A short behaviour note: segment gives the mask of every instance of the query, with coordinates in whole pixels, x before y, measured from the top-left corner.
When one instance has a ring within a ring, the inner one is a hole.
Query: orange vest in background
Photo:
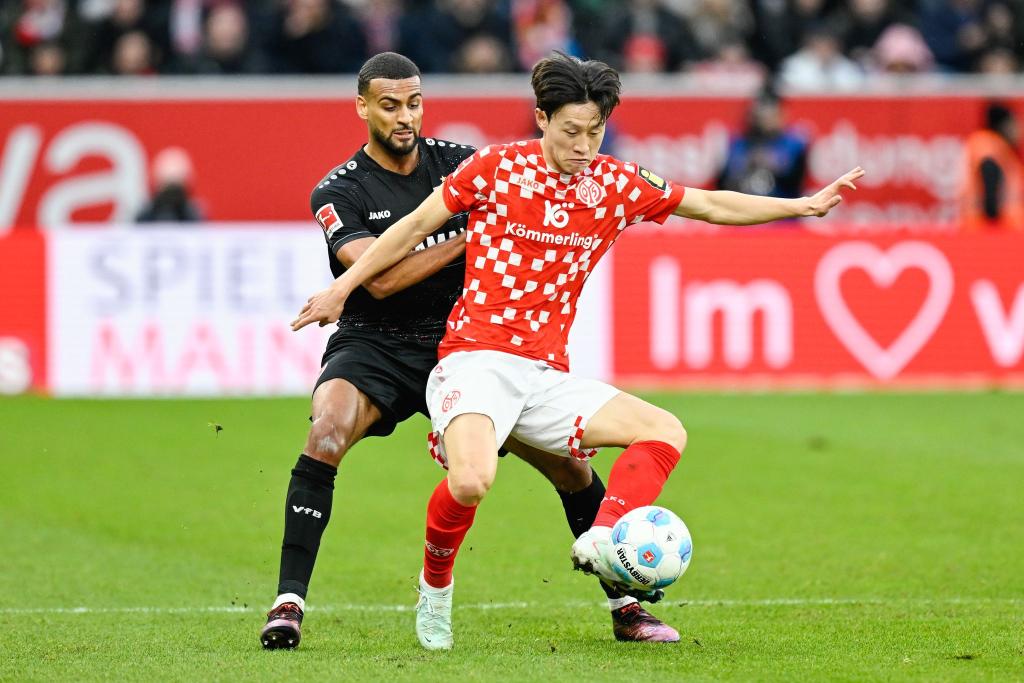
[[[961,226],[964,231],[973,232],[993,229],[1002,230],[1024,230],[1024,165],[1016,152],[1004,138],[990,130],[979,130],[968,136],[965,146],[965,170],[964,185],[961,194]],[[1001,168],[1004,178],[1003,192],[999,204],[999,217],[993,221],[984,213],[984,186],[981,176],[980,165],[987,158],[991,159]]]

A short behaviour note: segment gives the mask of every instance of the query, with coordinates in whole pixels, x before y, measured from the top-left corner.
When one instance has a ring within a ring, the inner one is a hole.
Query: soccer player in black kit
[[[278,594],[259,637],[265,649],[294,648],[299,644],[305,597],[322,535],[331,515],[333,492],[338,465],[348,450],[364,436],[385,436],[416,412],[426,415],[425,388],[449,314],[463,287],[466,215],[454,216],[407,257],[351,295],[335,333],[330,337],[312,398],[311,426],[305,446],[293,470],[287,492]],[[333,276],[338,278],[384,230],[417,207],[474,149],[469,146],[419,136],[423,110],[419,70],[411,60],[394,53],[381,53],[365,62],[358,75],[357,113],[368,123],[369,139],[348,161],[332,170],[312,191],[311,210],[324,232]],[[546,453],[510,439],[505,448],[538,469],[557,489],[574,537],[589,529],[604,495],[604,485],[587,463]],[[641,608],[637,600],[601,584],[609,599],[616,639],[678,641],[677,632]],[[658,592],[638,597],[657,600]]]

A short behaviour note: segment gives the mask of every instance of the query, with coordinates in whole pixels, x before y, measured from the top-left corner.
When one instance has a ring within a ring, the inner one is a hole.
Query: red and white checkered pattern
[[[443,442],[438,432],[432,430],[427,436],[429,454],[443,469],[448,470],[447,458],[444,449]]]
[[[624,227],[641,220],[663,222],[680,203],[685,189],[668,183],[661,190],[640,176],[638,167],[601,154],[586,170],[572,176],[549,169],[544,159],[540,139],[482,148],[446,179],[442,195],[449,211],[470,211],[466,250],[466,278],[463,294],[449,318],[447,333],[438,352],[441,358],[455,351],[492,349],[546,362],[556,368],[566,370],[568,333],[582,285]],[[578,198],[576,187],[584,183]]]
[[[587,421],[583,416],[577,416],[574,422],[574,427],[568,438],[567,447],[569,454],[574,458],[584,461],[590,460],[597,452],[597,449],[582,449],[582,441]]]

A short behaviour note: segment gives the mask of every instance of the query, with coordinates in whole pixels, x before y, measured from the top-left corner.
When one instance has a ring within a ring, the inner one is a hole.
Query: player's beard
[[[396,156],[404,156],[410,154],[417,146],[418,136],[413,128],[406,128],[398,129],[394,132],[409,130],[413,132],[413,137],[409,142],[403,145],[392,138],[390,134],[386,134],[382,131],[374,127],[371,127],[371,133],[375,140],[390,153]]]

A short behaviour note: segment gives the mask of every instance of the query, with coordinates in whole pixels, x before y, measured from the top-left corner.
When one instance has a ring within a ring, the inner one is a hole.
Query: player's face
[[[357,97],[357,110],[361,118],[367,121],[370,134],[377,143],[396,156],[403,156],[412,152],[416,147],[416,142],[421,129],[423,112],[421,86],[419,76],[400,80],[384,79],[371,79],[366,95]]]
[[[549,119],[545,113],[539,109],[535,111],[538,126],[543,132],[542,146],[544,150],[545,159],[554,169],[563,173],[574,174],[582,171],[589,166],[596,156],[604,138],[605,130],[605,122],[601,120],[599,109],[592,101],[581,104],[568,104],[557,110]]]

